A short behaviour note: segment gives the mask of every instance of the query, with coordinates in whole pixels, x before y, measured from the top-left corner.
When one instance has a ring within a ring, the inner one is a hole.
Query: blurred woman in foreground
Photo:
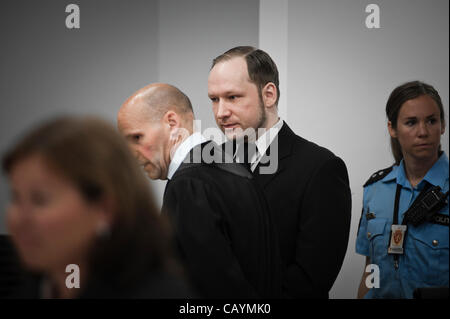
[[[27,281],[16,297],[71,298],[184,298],[188,296],[188,291],[171,256],[171,244],[167,226],[158,213],[146,180],[122,138],[113,128],[101,120],[82,118],[60,118],[35,129],[19,142],[3,158],[3,169],[9,178],[11,191],[11,200],[7,213],[8,229],[24,266],[38,275],[36,280]]]

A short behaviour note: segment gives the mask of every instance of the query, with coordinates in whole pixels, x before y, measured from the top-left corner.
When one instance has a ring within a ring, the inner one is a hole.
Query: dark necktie
[[[237,151],[237,153],[236,157],[239,161],[241,163],[247,168],[247,170],[251,172],[251,165],[252,165],[251,161],[254,155],[257,151],[257,148],[255,143],[251,142],[243,142],[245,143],[241,144]]]

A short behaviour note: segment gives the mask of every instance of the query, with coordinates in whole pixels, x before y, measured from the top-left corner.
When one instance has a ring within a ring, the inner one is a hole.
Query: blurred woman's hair
[[[147,181],[122,136],[109,124],[99,119],[80,117],[63,117],[48,122],[29,133],[4,156],[2,164],[4,172],[9,173],[19,161],[34,155],[40,155],[51,168],[74,183],[86,201],[94,203],[104,201],[113,209],[109,233],[105,236],[98,236],[89,253],[88,268],[88,283],[92,279],[120,287],[138,283],[142,275],[153,270],[170,268],[175,265],[171,254],[172,248],[170,231],[168,223],[159,213]]]
[[[400,110],[403,104],[408,101],[419,97],[423,95],[429,95],[436,103],[440,112],[441,123],[445,126],[445,122],[444,111],[441,98],[433,86],[419,81],[413,81],[402,84],[393,90],[388,99],[386,106],[386,116],[391,123],[393,128],[397,130],[397,121]],[[390,138],[392,152],[397,166],[403,158],[402,150],[397,138]],[[441,146],[439,146],[439,153],[441,153]]]

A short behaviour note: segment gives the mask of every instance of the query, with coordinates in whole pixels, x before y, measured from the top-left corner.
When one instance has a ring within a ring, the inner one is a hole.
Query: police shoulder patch
[[[393,165],[389,167],[378,171],[371,175],[371,177],[367,180],[363,186],[364,187],[365,187],[374,183],[382,179],[392,171],[394,165]]]

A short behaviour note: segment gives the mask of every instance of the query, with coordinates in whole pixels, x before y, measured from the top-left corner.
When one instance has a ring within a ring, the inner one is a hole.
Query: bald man
[[[181,259],[184,263],[191,280],[199,295],[206,298],[264,298],[279,297],[281,289],[281,280],[278,247],[266,200],[246,169],[230,160],[226,163],[221,149],[213,141],[207,141],[199,132],[193,133],[193,109],[188,97],[176,88],[168,84],[156,83],[140,89],[125,101],[118,114],[118,127],[129,143],[137,159],[151,179],[168,180],[163,199],[163,213],[168,214],[173,225]]]

